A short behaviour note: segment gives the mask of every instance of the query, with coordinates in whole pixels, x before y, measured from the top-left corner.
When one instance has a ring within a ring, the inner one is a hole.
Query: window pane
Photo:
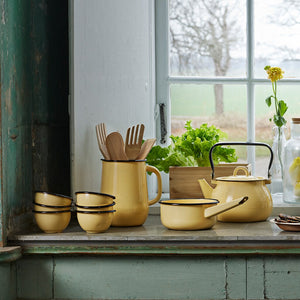
[[[216,76],[245,77],[246,73],[246,4],[245,0],[210,1],[204,0],[169,0],[170,30],[170,74],[174,76],[177,75],[213,77]]]
[[[300,1],[290,0],[263,0],[265,1],[256,0],[254,3],[254,15],[255,59],[255,65],[254,67],[255,77],[266,78],[264,66],[268,65],[281,67],[285,72],[285,77],[300,77]]]
[[[229,140],[246,140],[247,120],[247,115],[246,111],[247,107],[246,100],[246,87],[242,85],[219,85],[223,91],[223,96],[224,114],[221,116],[216,114],[214,91],[215,85],[209,84],[205,85],[189,84],[172,84],[170,87],[171,109],[171,119],[172,134],[178,135],[184,132],[184,125],[187,120],[192,120],[193,127],[197,127],[203,123],[207,123],[210,125],[214,125],[227,133]]]
[[[259,85],[255,86],[255,100],[256,126],[255,131],[256,137],[256,141],[264,142],[272,146],[273,136],[273,129],[274,123],[269,121],[270,118],[272,118],[275,112],[274,101],[271,107],[268,107],[265,102],[265,98],[271,95],[272,93],[271,83],[267,85]],[[284,116],[287,121],[286,138],[289,139],[290,135],[290,127],[291,117],[300,117],[300,86],[298,85],[279,84],[278,89],[278,95],[279,99],[284,99],[288,106],[288,110]],[[258,175],[266,176],[266,168],[268,164],[269,154],[268,150],[263,152],[260,150],[257,154],[257,159],[256,167]]]

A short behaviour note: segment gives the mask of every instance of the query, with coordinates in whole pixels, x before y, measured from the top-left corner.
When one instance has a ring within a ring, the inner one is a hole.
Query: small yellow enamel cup
[[[105,193],[90,192],[86,191],[79,191],[75,193],[76,197],[76,205],[83,206],[102,206],[111,205],[116,197],[112,195]]]
[[[70,221],[71,217],[71,212],[70,210],[62,211],[34,211],[33,209],[34,216],[37,224],[40,229],[46,233],[59,233],[66,229]]]
[[[103,211],[78,211],[77,209],[77,219],[79,224],[82,229],[88,233],[98,233],[105,232],[111,225],[111,224],[115,210]]]
[[[35,193],[34,202],[39,204],[51,206],[71,206],[72,200],[72,198],[71,197],[59,194],[45,192],[43,191],[36,191]]]

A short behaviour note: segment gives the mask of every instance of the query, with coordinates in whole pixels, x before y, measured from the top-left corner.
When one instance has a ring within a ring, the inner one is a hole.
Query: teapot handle
[[[218,146],[235,145],[255,146],[261,146],[266,147],[269,149],[270,153],[270,159],[268,169],[268,178],[269,180],[271,176],[270,174],[270,170],[273,160],[273,153],[272,149],[268,144],[259,142],[221,142],[213,145],[210,150],[209,155],[210,164],[212,169],[212,179],[214,179],[214,165],[212,157],[212,153],[214,148]]]

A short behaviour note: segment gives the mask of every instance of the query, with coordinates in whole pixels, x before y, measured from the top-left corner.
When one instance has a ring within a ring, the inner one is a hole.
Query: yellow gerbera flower
[[[269,79],[273,82],[274,82],[283,78],[284,71],[279,67],[274,67],[266,66],[265,69],[268,75],[268,79]]]

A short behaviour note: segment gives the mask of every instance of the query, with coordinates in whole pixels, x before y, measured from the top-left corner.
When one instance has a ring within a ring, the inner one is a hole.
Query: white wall
[[[154,0],[70,0],[70,23],[71,39],[70,43],[71,55],[71,83],[70,107],[71,121],[71,144],[72,186],[73,192],[80,190],[100,191],[101,161],[102,157],[98,149],[95,131],[95,125],[101,122],[105,123],[109,132],[118,131],[124,136],[128,127],[140,123],[145,123],[145,138],[155,137],[154,110],[155,106],[154,53]]]

